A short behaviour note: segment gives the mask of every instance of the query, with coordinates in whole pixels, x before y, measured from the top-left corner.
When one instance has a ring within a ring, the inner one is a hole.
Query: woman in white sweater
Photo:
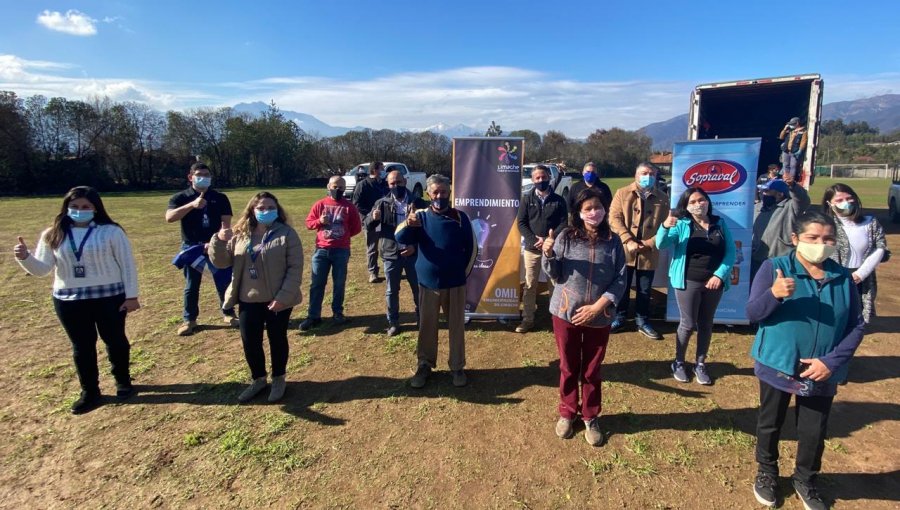
[[[36,276],[45,276],[54,272],[53,299],[55,311],[72,344],[73,355],[82,393],[71,409],[75,415],[92,410],[101,403],[96,343],[98,332],[105,345],[116,383],[116,397],[123,401],[134,394],[129,370],[130,347],[125,331],[126,314],[139,309],[137,277],[131,245],[123,229],[109,217],[97,191],[90,187],[80,186],[72,189],[65,195],[60,212],[51,226],[42,233],[34,253],[30,252],[23,238],[19,237],[14,252],[18,263],[29,273]]]
[[[867,325],[875,314],[875,301],[877,290],[877,284],[875,270],[878,264],[887,260],[889,253],[883,228],[874,216],[862,215],[862,202],[854,190],[846,184],[836,183],[825,190],[822,205],[824,213],[835,218],[837,244],[835,253],[831,258],[850,270],[852,278],[857,285],[861,297],[863,318]]]

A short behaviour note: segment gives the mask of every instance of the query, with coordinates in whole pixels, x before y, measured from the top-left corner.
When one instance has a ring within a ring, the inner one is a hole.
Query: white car
[[[415,197],[422,197],[425,188],[426,176],[424,172],[411,172],[405,164],[396,162],[384,162],[384,177],[388,173],[395,170],[399,170],[406,179],[407,182],[406,187],[412,192]],[[352,197],[354,189],[358,179],[364,179],[368,176],[370,163],[366,162],[355,166],[344,175],[346,186],[344,196],[348,198]]]

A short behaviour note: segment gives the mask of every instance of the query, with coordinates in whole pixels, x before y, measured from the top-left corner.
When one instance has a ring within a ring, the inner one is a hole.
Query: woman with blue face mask
[[[238,314],[244,352],[251,374],[252,382],[238,397],[239,402],[249,402],[267,387],[267,377],[263,344],[263,331],[267,331],[270,348],[272,384],[268,402],[276,402],[282,398],[286,389],[286,367],[289,353],[287,330],[292,308],[302,302],[301,285],[304,258],[301,241],[295,230],[287,224],[287,216],[274,195],[261,191],[252,198],[232,230],[224,227],[210,239],[209,255],[214,267],[233,267],[232,281],[225,293],[223,308],[238,306]]]
[[[82,392],[71,408],[73,414],[85,413],[97,407],[102,400],[99,384],[96,344],[98,332],[105,345],[116,383],[116,395],[121,401],[131,397],[134,392],[130,376],[130,346],[125,333],[126,314],[139,309],[137,276],[131,245],[123,229],[110,218],[97,191],[90,187],[80,186],[70,190],[64,197],[61,210],[50,227],[42,233],[34,253],[30,252],[24,239],[20,236],[14,250],[17,261],[29,274],[42,277],[54,272],[53,299],[55,311],[72,344],[73,356]]]
[[[854,190],[846,184],[837,183],[826,189],[823,197],[822,212],[835,219],[837,244],[835,253],[831,258],[848,269],[860,293],[864,321],[868,324],[875,313],[875,300],[877,292],[876,268],[881,262],[886,261],[890,254],[887,248],[886,239],[883,228],[874,216],[862,214],[862,201]]]

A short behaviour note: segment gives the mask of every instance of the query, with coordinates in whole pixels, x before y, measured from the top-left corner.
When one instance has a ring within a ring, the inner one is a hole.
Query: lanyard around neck
[[[251,263],[255,263],[256,260],[259,254],[270,239],[274,233],[274,230],[268,230],[265,234],[259,246],[259,250],[254,250],[252,235],[248,238],[247,252],[251,259]]]
[[[77,248],[75,242],[74,235],[71,228],[67,229],[67,235],[71,249],[76,259],[76,262],[80,262],[81,256],[82,258],[84,248],[87,241],[95,227],[93,224],[91,224],[81,241],[80,245]]]

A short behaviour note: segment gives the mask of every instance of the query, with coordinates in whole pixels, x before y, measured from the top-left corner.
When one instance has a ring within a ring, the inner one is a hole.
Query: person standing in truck
[[[358,180],[353,192],[352,201],[359,213],[361,224],[365,219],[366,215],[370,213],[375,203],[387,194],[388,190],[384,182],[384,167],[382,162],[375,161],[369,165],[369,177],[362,181]],[[379,269],[377,261],[378,255],[378,245],[379,235],[375,225],[365,227],[366,255],[367,259],[368,283],[377,283]]]
[[[799,117],[793,117],[784,127],[779,135],[779,139],[784,141],[781,145],[782,154],[783,176],[789,176],[795,180],[799,180],[800,176],[800,170],[808,139],[808,135],[804,125]]]

